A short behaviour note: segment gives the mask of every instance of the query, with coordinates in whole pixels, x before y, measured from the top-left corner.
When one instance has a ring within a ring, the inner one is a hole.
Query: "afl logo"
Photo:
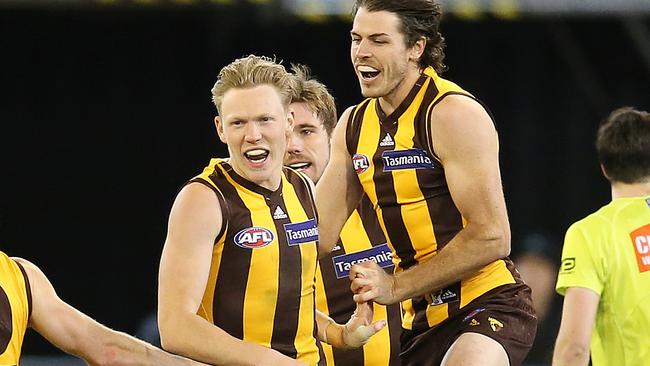
[[[266,246],[271,243],[274,239],[274,235],[270,230],[263,227],[250,227],[252,228],[247,228],[240,231],[235,235],[234,240],[235,244],[240,247],[244,248],[248,248],[252,249],[259,248]]]
[[[369,161],[368,157],[362,154],[355,154],[352,159],[353,165],[354,168],[357,174],[358,175],[359,175],[366,171],[369,167]]]

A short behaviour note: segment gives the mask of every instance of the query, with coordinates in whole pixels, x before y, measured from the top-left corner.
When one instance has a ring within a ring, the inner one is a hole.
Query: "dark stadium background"
[[[166,231],[167,215],[176,193],[183,182],[199,172],[211,156],[225,156],[225,147],[218,142],[212,122],[215,112],[209,94],[219,69],[235,58],[254,53],[307,64],[335,95],[339,111],[361,99],[349,59],[349,20],[342,16],[311,20],[290,15],[272,6],[261,6],[242,1],[235,5],[132,5],[52,6],[12,3],[0,5],[0,249],[10,255],[28,258],[41,267],[65,300],[108,326],[133,334],[141,320],[156,307],[158,263]],[[502,173],[513,235],[513,251],[527,234],[540,231],[550,238],[549,254],[558,259],[562,236],[569,224],[609,201],[609,186],[600,173],[593,146],[597,124],[612,108],[628,105],[650,110],[650,43],[631,37],[630,25],[620,16],[551,16],[504,19],[488,14],[473,20],[449,14],[441,27],[447,39],[447,76],[486,102],[495,116],[500,135]],[[33,332],[26,338],[26,354],[60,354]],[[650,15],[632,18],[641,29],[650,29]]]

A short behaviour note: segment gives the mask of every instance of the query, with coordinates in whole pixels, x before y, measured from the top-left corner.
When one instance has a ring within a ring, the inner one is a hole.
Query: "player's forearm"
[[[468,225],[458,233],[449,243],[432,258],[395,275],[393,291],[394,303],[410,298],[427,294],[441,289],[473,274],[488,264],[509,254],[510,246],[510,237],[509,230],[494,230]]]
[[[352,186],[348,187],[347,192],[347,197],[345,197],[344,205],[341,205],[337,195],[346,194],[346,189],[332,190],[332,185],[321,180],[316,187],[316,205],[319,216],[319,222],[318,226],[319,232],[319,255],[324,256],[331,252],[338,241],[343,227],[353,211],[358,205],[361,198],[361,192],[360,187]]]
[[[206,364],[187,359],[177,355],[170,354],[147,343],[124,333],[115,331],[103,327],[96,331],[97,339],[101,340],[102,345],[97,349],[101,351],[95,353],[89,361],[91,365],[104,366],[207,366]]]
[[[318,229],[319,231],[319,237],[318,246],[319,258],[327,255],[332,251],[339,239],[340,233],[347,219],[342,216],[340,218],[329,216],[330,217],[322,215],[319,219]],[[321,212],[328,212],[327,210],[318,208],[319,216]]]
[[[214,365],[247,365],[274,364],[274,360],[286,357],[275,351],[259,345],[243,341],[231,336],[220,328],[193,314],[181,315],[177,314],[170,319],[161,318],[159,326],[162,344],[165,350],[177,354]]]

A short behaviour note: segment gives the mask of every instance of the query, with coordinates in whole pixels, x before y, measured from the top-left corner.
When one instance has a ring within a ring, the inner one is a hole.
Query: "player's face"
[[[230,157],[230,163],[235,171],[244,178],[263,187],[274,190],[279,184],[281,177],[282,165],[286,147],[286,141],[290,116],[283,106],[280,95],[274,86],[267,85],[261,85],[250,88],[236,88],[228,90],[223,97],[221,104],[221,115],[216,118],[217,129],[221,140],[228,145]]]
[[[409,58],[412,51],[407,48],[403,34],[400,29],[401,21],[395,13],[384,11],[369,12],[366,8],[361,7],[357,11],[351,32],[351,60],[360,84],[362,95],[366,97],[383,97],[388,95],[399,87],[409,70]]]
[[[290,108],[294,111],[294,118],[293,129],[289,139],[287,153],[285,156],[285,164],[304,173],[316,183],[323,173],[330,156],[330,138],[322,122],[310,108],[306,103],[293,103]]]

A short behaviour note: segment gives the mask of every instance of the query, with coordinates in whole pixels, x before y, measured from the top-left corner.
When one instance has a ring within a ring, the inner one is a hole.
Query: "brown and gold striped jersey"
[[[318,234],[316,213],[311,188],[305,176],[288,168],[284,169],[280,187],[274,192],[246,180],[235,172],[227,160],[213,159],[203,172],[189,182],[199,182],[213,189],[218,197],[224,219],[221,231],[215,240],[210,271],[205,293],[198,314],[236,338],[271,348],[311,365],[321,364],[322,350],[317,339],[315,316],[314,280],[316,271]]]
[[[10,258],[4,253],[0,251],[0,365],[18,365],[21,353],[22,344],[31,312],[31,291],[28,278],[22,266]]]
[[[464,227],[465,221],[452,199],[446,182],[444,168],[433,151],[429,117],[431,109],[446,96],[454,94],[475,98],[454,83],[441,78],[430,66],[423,73],[403,102],[389,116],[382,112],[377,99],[367,99],[355,107],[348,122],[346,137],[346,144],[359,180],[375,209],[392,251],[397,273],[433,256]],[[489,264],[471,276],[438,292],[425,296],[408,299],[402,303],[404,313],[403,324],[404,329],[426,329],[440,323],[473,300],[498,286],[519,281],[511,262],[507,257]]]
[[[393,272],[392,254],[378,221],[371,202],[364,196],[359,207],[354,211],[342,229],[339,241],[330,254],[320,259],[316,280],[316,308],[327,314],[339,324],[344,324],[349,320],[356,307],[350,288],[349,271],[353,264],[372,259],[389,273]],[[399,366],[399,338],[401,331],[401,320],[399,303],[387,307],[376,303],[373,306],[373,321],[387,320],[388,326],[373,336],[364,347],[352,350],[339,350],[324,343],[323,347],[328,366],[336,365]]]

